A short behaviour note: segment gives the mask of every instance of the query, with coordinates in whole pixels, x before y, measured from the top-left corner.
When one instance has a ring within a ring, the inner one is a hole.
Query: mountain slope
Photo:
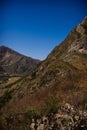
[[[0,46],[0,73],[4,74],[13,75],[17,75],[17,74],[19,75],[24,74],[28,72],[33,68],[39,63],[39,60],[33,59],[29,57],[23,56],[25,55],[20,54],[17,52],[9,48],[4,46]]]
[[[63,97],[65,100],[69,100],[71,103],[72,101],[72,98],[70,101],[70,98],[76,97],[77,99],[77,95],[81,94],[82,96],[80,100],[80,98],[78,99],[79,105],[85,102],[87,96],[85,94],[87,90],[87,53],[86,55],[87,50],[86,45],[87,47],[87,36],[86,32],[87,28],[87,18],[85,18],[79,25],[72,30],[65,40],[50,53],[46,60],[45,60],[38,65],[36,69],[35,69],[20,82],[19,83],[12,86],[11,87],[9,90],[9,91],[13,91],[11,90],[14,89],[13,93],[13,97],[20,97],[20,96],[24,97],[29,95],[30,100],[33,92],[33,96],[38,95],[35,93],[40,93],[40,99],[41,101],[43,97],[44,98],[43,101],[46,97],[48,98],[51,94],[59,97],[63,100]],[[83,33],[78,32],[77,28],[81,25],[82,27],[85,26]],[[38,96],[34,99],[38,101]],[[83,51],[80,50],[82,49]],[[20,92],[21,89],[21,94]],[[76,95],[74,96],[75,93]],[[33,106],[33,101],[32,104]],[[68,97],[67,95],[68,93]]]
[[[37,113],[45,113],[50,110],[53,113],[56,109],[55,102],[57,106],[58,107],[67,102],[74,106],[76,110],[77,109],[83,109],[83,108],[87,109],[87,17],[85,17],[83,21],[77,26],[73,29],[63,42],[58,46],[57,45],[54,49],[43,62],[40,63],[36,68],[32,70],[33,71],[21,79],[22,80],[10,86],[5,86],[2,91],[4,97],[2,96],[4,99],[4,104],[1,105],[1,112],[9,115],[12,111],[12,114],[23,113],[21,114],[28,112],[28,110],[32,110],[31,113],[27,113],[30,114],[36,110]],[[5,93],[7,90],[11,97],[5,103]],[[63,116],[64,112],[60,115]],[[7,111],[8,109],[9,107],[9,111]],[[73,130],[75,130],[74,127]]]
[[[53,88],[54,82],[53,85],[49,82],[51,82],[54,80],[54,76],[56,79],[55,83],[59,81],[57,80],[61,80],[62,83],[63,78],[67,79],[69,82],[69,75],[71,75],[72,79],[76,77],[75,76],[79,77],[81,73],[83,79],[84,75],[86,75],[87,71],[87,32],[86,34],[87,28],[87,18],[85,18],[79,25],[72,30],[65,40],[50,53],[46,60],[41,63],[38,67],[39,68],[36,68],[32,74],[32,76],[29,75],[30,79],[35,83],[42,87],[49,86],[49,87],[51,86],[47,84],[51,84]],[[81,30],[80,27],[80,25],[82,29],[83,28],[84,31],[79,32],[78,29]],[[29,83],[29,79],[27,83],[28,85]],[[74,81],[78,79],[74,79],[73,83]],[[25,84],[25,82],[22,83]],[[26,79],[27,80],[28,76]],[[79,78],[78,80],[80,80]],[[36,86],[37,89],[37,85]],[[71,79],[70,80],[71,82]],[[34,81],[35,79],[35,82]],[[77,84],[77,81],[76,82]],[[35,84],[34,85],[35,87]]]

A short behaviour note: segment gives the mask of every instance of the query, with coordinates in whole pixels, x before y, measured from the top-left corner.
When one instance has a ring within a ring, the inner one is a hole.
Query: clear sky
[[[63,41],[72,28],[78,24],[80,22],[81,22],[84,17],[87,16],[87,0],[0,0],[0,45],[4,45],[9,47],[23,54],[34,58],[38,58],[42,60],[46,58],[46,57],[52,49],[62,41]]]

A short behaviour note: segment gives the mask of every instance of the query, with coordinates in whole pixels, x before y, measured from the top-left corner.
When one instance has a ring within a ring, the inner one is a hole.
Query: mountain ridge
[[[14,75],[17,74],[21,74],[29,72],[29,71],[39,63],[39,60],[31,58],[32,57],[25,56],[21,54],[18,52],[14,51],[14,50],[7,47],[3,45],[4,46],[0,46],[0,65],[2,69],[2,71],[3,69],[5,73]]]

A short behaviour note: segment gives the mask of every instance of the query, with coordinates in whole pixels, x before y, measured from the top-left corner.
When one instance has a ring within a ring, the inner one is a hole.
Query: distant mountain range
[[[0,74],[5,75],[20,75],[25,74],[32,70],[40,61],[36,59],[34,59],[30,57],[25,56],[9,48],[5,46],[0,46]]]
[[[4,86],[1,90],[1,95],[3,92],[3,97],[2,95],[0,99],[1,103],[1,108],[2,116],[1,120],[2,124],[5,128],[6,129],[11,127],[13,129],[18,129],[18,128],[22,130],[25,128],[28,130],[30,129],[33,130],[35,125],[37,130],[42,130],[39,126],[43,126],[43,130],[46,129],[47,130],[51,129],[56,130],[61,130],[65,129],[70,130],[76,130],[81,128],[82,130],[86,130],[87,128],[87,114],[85,111],[85,117],[83,122],[81,126],[80,122],[82,111],[83,109],[87,110],[87,17],[85,17],[82,22],[73,29],[66,38],[60,45],[55,47],[53,50],[44,61],[40,62],[36,68],[32,70],[32,72],[27,75],[17,82],[8,86]],[[9,65],[13,67],[13,71],[14,73],[14,63],[18,64],[22,56],[16,56],[19,54],[15,54],[15,55],[11,61],[11,52],[9,53],[6,52],[4,56],[2,52],[2,55],[0,57],[4,57],[0,61],[3,68],[2,72],[4,69],[5,71],[4,65],[8,65],[8,71],[9,69]],[[13,123],[14,124],[10,123],[9,127],[5,122],[7,118],[5,119],[2,118],[6,115],[9,119],[11,118],[10,113],[13,115]],[[75,112],[73,108],[68,105],[66,108],[66,106],[61,109],[55,110],[58,108],[65,103],[68,103],[75,107],[75,110],[80,113],[80,116]],[[23,59],[25,60],[21,61],[21,65],[27,60]],[[51,120],[55,117],[59,117],[58,120],[55,118],[55,120]],[[64,110],[65,112],[68,108],[68,111],[64,114]],[[37,116],[33,114],[36,112]],[[61,120],[58,122],[59,118]],[[5,60],[5,59],[9,59],[10,60]],[[53,121],[52,125],[50,122],[52,122]],[[55,112],[57,113],[55,116]],[[16,118],[14,117],[18,117],[18,119]],[[67,117],[71,117],[70,119]],[[16,67],[15,72],[17,69]],[[22,68],[21,71],[23,71]],[[4,120],[3,122],[2,119]]]

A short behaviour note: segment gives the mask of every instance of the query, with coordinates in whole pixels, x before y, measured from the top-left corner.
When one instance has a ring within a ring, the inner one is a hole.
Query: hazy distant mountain
[[[57,45],[54,49],[43,62],[42,62],[30,73],[20,81],[17,83],[9,87],[9,90],[6,86],[2,92],[8,91],[9,92],[11,97],[6,101],[9,103],[5,103],[6,99],[4,102],[4,105],[1,104],[3,108],[2,109],[3,112],[8,114],[8,107],[9,109],[9,113],[12,112],[16,114],[22,112],[21,116],[24,118],[22,119],[21,120],[19,115],[20,122],[14,119],[12,128],[16,127],[16,125],[18,125],[22,126],[27,124],[27,130],[32,126],[28,123],[31,123],[32,121],[32,125],[36,125],[37,122],[35,122],[38,118],[40,119],[42,115],[49,111],[50,112],[55,112],[56,106],[55,108],[55,104],[56,102],[58,106],[66,102],[70,103],[72,105],[76,108],[83,108],[87,109],[87,17],[85,17],[83,21],[71,31],[64,41],[58,46]],[[61,129],[65,129],[67,125],[67,130],[74,130],[79,129],[82,127],[77,120],[82,118],[78,118],[74,115],[80,116],[76,113],[73,114],[73,108],[69,107],[70,108],[66,115],[68,119],[68,117],[72,117],[70,118],[71,119],[66,121],[65,117],[63,117],[64,111],[61,114],[61,109],[60,109],[58,114],[59,114],[60,122],[61,126],[59,129],[58,124],[58,120],[54,119],[52,126],[50,123],[54,117],[59,115],[53,115],[55,114],[54,113],[50,114],[47,115],[46,119],[48,119],[48,121],[42,123],[44,129],[46,125],[46,130],[50,129],[57,130],[57,127],[59,130]],[[33,119],[29,118],[34,111],[35,109],[37,113],[38,113],[42,112],[40,116],[40,117],[37,116],[35,117],[32,116]],[[83,127],[84,127],[86,123],[86,127],[83,130],[87,129],[87,120],[83,120]],[[75,117],[77,121],[77,126],[73,127],[75,121],[69,121],[75,119]],[[69,127],[68,123],[72,122],[73,125]],[[25,119],[23,113],[25,113],[27,112],[27,115]],[[40,123],[46,117],[43,117],[41,121],[39,119]],[[24,123],[25,120],[25,124],[21,124],[22,121]],[[31,110],[32,107],[32,112],[27,110]],[[4,57],[8,57],[8,53],[7,52],[7,56]],[[18,59],[15,59],[15,61],[11,60],[14,62]],[[63,109],[67,111],[67,108]],[[72,112],[70,114],[70,112],[72,108]],[[41,130],[39,129],[39,125],[38,124],[38,129]],[[6,95],[4,94],[3,98]],[[26,124],[26,120],[28,121]],[[85,118],[87,118],[86,115]],[[29,120],[26,119],[28,118]]]
[[[4,46],[0,46],[0,73],[5,74],[15,75],[19,74],[18,75],[27,73],[33,68],[41,61],[34,59],[31,58],[18,53],[18,52],[15,51],[9,48]]]

